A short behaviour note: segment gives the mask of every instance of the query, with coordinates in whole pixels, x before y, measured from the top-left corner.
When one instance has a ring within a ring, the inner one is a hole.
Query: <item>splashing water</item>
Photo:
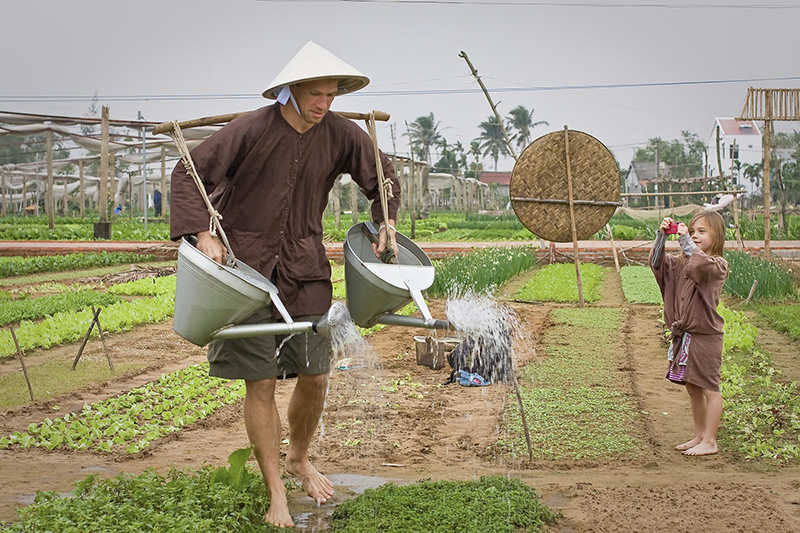
[[[509,379],[513,370],[513,341],[523,337],[519,319],[513,310],[494,301],[485,295],[468,293],[463,295],[456,295],[449,297],[445,307],[447,318],[465,339],[463,345],[456,349],[466,350],[470,353],[466,357],[466,363],[481,369],[480,375],[491,382]]]

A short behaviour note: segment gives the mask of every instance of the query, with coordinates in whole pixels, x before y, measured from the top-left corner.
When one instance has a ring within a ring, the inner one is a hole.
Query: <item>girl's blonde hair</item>
[[[724,219],[718,212],[712,211],[708,211],[699,213],[692,218],[688,226],[690,235],[693,227],[697,221],[704,219],[706,224],[712,235],[712,245],[709,251],[709,255],[716,256],[723,256],[724,252],[725,236],[726,236]]]

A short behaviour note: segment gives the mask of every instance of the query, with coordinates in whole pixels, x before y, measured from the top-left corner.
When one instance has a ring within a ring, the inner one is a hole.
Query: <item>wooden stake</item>
[[[573,185],[570,160],[569,147],[568,126],[564,126],[565,141],[566,164],[568,183],[568,192],[571,226],[573,241],[573,246],[577,285],[580,307],[584,308],[584,302],[580,270],[579,249],[577,235],[576,223],[574,210]]]
[[[20,347],[12,326],[9,329],[11,333],[21,365],[26,383],[28,388],[31,401],[34,401],[34,396],[31,383],[28,375],[26,366],[24,360],[23,354]]]
[[[750,303],[755,291],[758,284],[758,280],[756,279],[755,279],[745,303]]]
[[[518,401],[519,408],[528,450],[531,463],[533,460],[533,454],[529,431],[527,423],[525,411],[514,369],[512,364],[511,372],[511,376]]]
[[[72,370],[75,370],[78,362],[87,343],[90,335],[95,325],[99,311],[95,311],[93,307],[93,318],[91,322],[88,330],[82,342],[78,352],[72,366]]]
[[[114,367],[109,354],[104,336],[104,333],[101,324],[99,320],[99,315],[102,309],[103,308],[99,308],[95,311],[94,305],[92,307],[92,311],[95,317],[95,322],[96,322],[102,344],[110,369],[111,373],[115,374]],[[162,200],[163,202],[163,195]]]
[[[770,252],[771,211],[770,206],[771,199],[770,192],[770,162],[771,154],[770,141],[772,121],[772,91],[766,91],[765,96],[765,109],[766,115],[763,139],[764,145],[763,173],[762,188],[764,203],[764,256],[769,258]]]
[[[609,223],[607,223],[606,228],[609,234],[611,247],[612,249],[615,266],[617,273],[621,272],[620,271],[620,266],[612,231]]]
[[[108,187],[109,149],[109,106],[102,106],[101,115],[101,146],[99,196],[98,200],[99,220],[102,223],[107,222],[108,200]]]

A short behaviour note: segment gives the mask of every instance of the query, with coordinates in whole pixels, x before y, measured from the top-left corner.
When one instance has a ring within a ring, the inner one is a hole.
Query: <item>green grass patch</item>
[[[602,308],[574,309],[553,309],[550,316],[555,325],[547,330],[543,339],[547,355],[524,367],[520,375],[520,387],[530,432],[534,456],[541,459],[554,460],[571,460],[628,457],[635,456],[641,449],[640,438],[631,430],[637,426],[638,418],[634,403],[622,389],[624,385],[619,374],[620,356],[624,349],[619,331],[625,316],[623,310]],[[510,437],[499,442],[499,448],[518,456],[527,456],[527,447],[516,399],[512,394],[507,402],[504,424]]]
[[[0,257],[0,278],[25,275],[43,272],[53,272],[85,269],[95,267],[153,261],[156,256],[122,252],[107,252],[103,252],[86,254],[78,253],[54,256],[10,257]]]
[[[532,301],[579,302],[575,266],[570,263],[556,263],[547,266],[538,272],[516,293],[515,298],[519,300]],[[602,289],[602,283],[607,272],[606,268],[590,263],[582,263],[580,267],[584,301],[591,303],[599,300]]]
[[[544,526],[553,524],[560,518],[559,514],[541,503],[535,491],[518,480],[497,476],[485,476],[476,481],[428,481],[406,486],[384,485],[376,489],[367,489],[362,495],[341,504],[334,511],[329,530],[338,533],[449,533],[453,532],[486,533],[512,533],[520,531],[541,531]]]
[[[774,329],[785,334],[795,341],[800,340],[800,305],[760,305],[756,307],[758,313],[766,318],[770,326]]]
[[[97,358],[89,358],[85,353],[75,371],[71,371],[72,361],[60,361],[50,362],[39,365],[31,365],[27,367],[29,377],[31,381],[35,399],[39,400],[85,388],[89,385],[117,376],[144,368],[145,363],[125,362],[115,362],[115,374],[111,374],[107,361],[104,356]],[[0,410],[29,403],[30,396],[20,367],[19,372],[0,376]]]
[[[0,310],[0,327],[25,320],[35,320],[61,312],[77,311],[92,306],[106,306],[124,301],[119,296],[90,290],[78,291],[47,295],[36,298],[23,298],[5,302]]]
[[[753,300],[783,301],[788,298],[797,299],[798,293],[790,273],[785,270],[782,265],[775,262],[752,256],[744,252],[732,251],[725,251],[725,258],[729,264],[729,276],[724,286],[725,290],[742,298],[747,298],[755,279],[759,281],[753,295]]]
[[[650,268],[642,266],[625,266],[620,269],[620,274],[624,296],[629,303],[651,304],[660,305],[663,303],[661,293],[652,271]]]
[[[101,481],[95,473],[76,483],[71,497],[63,498],[59,492],[37,492],[34,503],[18,511],[21,522],[5,525],[8,532],[55,531],[62,533],[78,533],[90,531],[121,532],[142,532],[146,531],[198,533],[216,532],[229,533],[248,533],[286,531],[263,522],[263,516],[269,506],[269,497],[265,494],[263,478],[245,465],[247,457],[239,453],[248,449],[234,452],[229,460],[230,468],[216,468],[209,466],[196,470],[172,468],[165,477],[151,469],[134,476],[125,474]]]
[[[492,248],[479,249],[466,254],[450,257],[435,263],[436,276],[433,283],[426,293],[432,297],[445,296],[455,294],[490,292],[513,277],[527,270],[536,264],[535,252],[527,247],[490,247]]]

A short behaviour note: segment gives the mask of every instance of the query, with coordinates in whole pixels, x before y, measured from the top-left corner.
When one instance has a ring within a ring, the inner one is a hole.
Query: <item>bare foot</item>
[[[712,455],[717,453],[718,451],[717,447],[715,443],[702,443],[701,443],[683,452],[684,455],[695,456]]]
[[[279,527],[294,527],[295,525],[289,512],[286,497],[283,495],[270,499],[270,506],[267,512],[264,516],[265,521]]]
[[[681,451],[685,451],[690,449],[696,446],[702,442],[702,439],[699,437],[695,437],[695,438],[685,443],[676,446],[675,449]]]
[[[292,461],[287,457],[285,463],[286,471],[299,479],[308,495],[320,504],[326,503],[332,496],[334,492],[332,484],[328,479],[316,470],[307,459],[303,461]]]

